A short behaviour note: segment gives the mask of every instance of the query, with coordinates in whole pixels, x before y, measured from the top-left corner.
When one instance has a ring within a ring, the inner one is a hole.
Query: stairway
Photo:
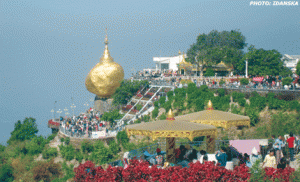
[[[134,103],[134,104],[125,114],[117,123],[117,127],[119,128],[119,131],[123,129],[124,127],[124,123],[131,124],[139,117],[143,115],[146,115],[150,113],[154,110],[154,107],[153,102],[158,93],[164,88],[168,90],[174,90],[174,87],[170,86],[164,86],[154,85],[150,85],[150,88],[145,92],[143,92],[144,88],[135,95],[137,96],[132,97],[130,101],[127,103],[126,107],[132,103]],[[143,107],[137,112],[130,112],[139,104],[143,105]],[[147,97],[150,97],[146,94],[151,93],[151,92],[154,93],[151,97],[152,98],[147,99]],[[140,98],[138,97],[139,93],[141,97]],[[150,104],[153,107],[149,107]],[[146,109],[147,107],[149,108],[147,109]]]

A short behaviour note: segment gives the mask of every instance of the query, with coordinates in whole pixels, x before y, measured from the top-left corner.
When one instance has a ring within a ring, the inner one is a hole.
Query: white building
[[[177,56],[171,57],[153,57],[153,60],[156,66],[156,70],[169,70],[178,71],[178,65],[183,58],[183,56],[181,55]],[[186,58],[186,54],[184,54],[185,56]]]
[[[285,54],[282,59],[283,61],[284,59],[284,66],[285,66],[290,69],[294,74],[296,70],[296,66],[298,62],[300,59],[300,55],[291,55]]]

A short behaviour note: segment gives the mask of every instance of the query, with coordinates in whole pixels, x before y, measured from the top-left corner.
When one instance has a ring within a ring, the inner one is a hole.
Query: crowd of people
[[[283,168],[291,162],[295,160],[294,156],[298,151],[300,143],[300,140],[295,137],[294,137],[293,133],[290,133],[289,137],[285,140],[286,139],[282,136],[278,136],[277,140],[273,134],[272,138],[269,141],[269,146],[268,156],[267,154],[264,160],[263,163],[266,167],[280,168]],[[283,152],[284,148],[285,148],[286,144],[288,144],[287,146],[289,150],[288,152]]]
[[[154,165],[160,168],[164,168],[168,166],[176,166],[189,167],[189,163],[193,162],[194,163],[198,161],[203,164],[207,161],[211,161],[215,163],[219,163],[219,165],[230,169],[228,162],[232,163],[231,169],[235,166],[245,165],[251,169],[258,160],[262,167],[266,167],[279,168],[283,169],[289,166],[290,162],[295,161],[295,154],[300,145],[300,140],[294,136],[292,132],[286,140],[280,135],[276,140],[274,134],[269,141],[269,146],[267,150],[267,154],[263,155],[254,147],[251,152],[251,155],[244,153],[245,154],[240,153],[234,148],[232,146],[226,147],[222,146],[219,151],[216,152],[215,155],[211,154],[207,154],[207,152],[203,150],[198,151],[194,148],[192,148],[189,144],[185,145],[180,145],[179,148],[175,149],[175,163],[167,163],[165,157],[165,153],[159,148],[156,149],[156,153],[152,155],[145,151],[142,156],[139,156],[140,160],[148,161],[150,167]],[[124,164],[129,164],[128,152],[124,157],[121,165],[125,167]],[[286,145],[290,151],[286,153],[282,151]]]
[[[107,134],[109,127],[110,129],[109,122],[104,121],[101,121],[101,116],[98,111],[94,111],[91,107],[86,113],[82,113],[78,116],[68,117],[70,118],[65,118],[61,117],[60,120],[60,128],[63,133],[68,134],[72,137],[82,137],[86,136],[87,137],[91,137],[93,131],[101,131],[105,130]]]
[[[200,77],[178,75],[176,71],[167,71],[163,72],[159,71],[151,71],[139,72],[130,79],[146,79],[153,83],[161,83],[178,87],[182,87],[181,81],[183,78],[193,81],[197,86],[206,85],[212,87],[217,86],[221,86],[220,82],[222,80],[226,81],[222,86],[230,86],[237,87],[242,86],[238,79],[232,79],[235,78],[241,78],[244,76],[239,76],[231,77],[233,76],[225,77],[204,77],[200,81]],[[265,89],[296,89],[300,88],[299,82],[294,82],[297,81],[299,77],[295,75],[292,76],[293,82],[291,85],[282,85],[282,81],[283,77],[279,75],[280,76],[265,75],[267,76],[255,76],[249,75],[250,81],[248,85],[246,85],[250,88]],[[260,79],[253,79],[255,78],[262,78]]]

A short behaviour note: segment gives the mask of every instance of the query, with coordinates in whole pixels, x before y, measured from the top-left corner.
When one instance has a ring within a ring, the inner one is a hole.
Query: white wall
[[[169,69],[172,69],[173,71],[177,71],[178,69],[177,63],[178,65],[179,63],[182,59],[183,56],[181,54],[180,56],[168,57],[153,57],[153,61],[157,64],[165,63],[169,63]],[[160,69],[160,66],[157,66],[158,69]],[[185,57],[186,59],[186,54]]]

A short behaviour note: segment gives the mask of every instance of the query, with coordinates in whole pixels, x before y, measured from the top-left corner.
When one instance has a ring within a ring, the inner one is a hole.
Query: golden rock
[[[86,78],[85,83],[85,85],[88,91],[95,94],[100,98],[104,99],[109,98],[114,94],[116,90],[120,85],[120,84],[124,77],[124,71],[122,67],[118,63],[114,62],[112,57],[110,55],[108,48],[108,42],[107,37],[106,35],[105,42],[105,48],[103,56],[100,58],[100,62],[91,70]]]

